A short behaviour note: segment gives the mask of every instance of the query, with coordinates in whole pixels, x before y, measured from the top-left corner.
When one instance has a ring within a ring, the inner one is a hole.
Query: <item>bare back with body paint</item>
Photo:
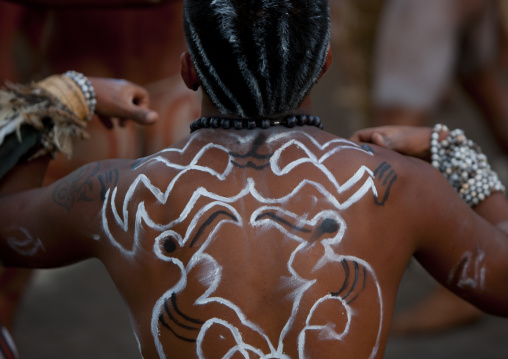
[[[409,158],[372,144],[354,143],[311,126],[300,127],[290,118],[312,114],[308,92],[330,64],[328,2],[324,0],[235,2],[226,0],[184,0],[184,25],[190,52],[182,55],[182,77],[189,90],[203,88],[202,117],[190,136],[159,153],[137,160],[110,160],[85,166],[50,186],[0,198],[0,258],[5,265],[49,268],[95,257],[103,262],[130,310],[143,358],[379,358],[383,356],[398,286],[410,258],[414,255],[437,280],[474,304],[495,314],[508,316],[508,238],[495,225],[508,219],[508,204],[501,193],[494,193],[472,211],[437,170],[419,159]],[[376,131],[355,139],[391,147],[407,155],[429,151],[430,131],[388,134],[382,144]],[[11,183],[20,176],[15,170],[10,175]],[[228,129],[231,121],[241,130]]]
[[[102,217],[108,240],[127,257],[151,254],[148,265],[159,273],[164,267],[169,279],[146,304],[152,311],[150,317],[139,318],[150,330],[147,347],[155,346],[160,356],[165,353],[180,357],[221,358],[230,356],[283,358],[326,357],[323,353],[347,352],[366,357],[375,356],[380,348],[384,312],[381,288],[370,254],[357,244],[349,232],[347,214],[349,207],[382,207],[397,176],[393,170],[385,176],[388,182],[379,186],[382,196],[379,200],[372,149],[310,129],[301,130],[237,132],[219,131],[204,131],[192,136],[188,142],[138,161],[132,168],[137,177],[128,188],[110,189],[106,194]],[[154,206],[141,205],[147,198],[161,204]],[[130,233],[126,237],[119,227]],[[352,158],[357,163],[347,164]]]
[[[314,128],[278,129],[248,131],[200,130],[185,140],[159,153],[136,161],[114,160],[89,165],[49,187],[4,198],[0,202],[0,209],[11,208],[0,222],[1,251],[4,263],[38,267],[58,266],[90,257],[99,258],[105,265],[131,311],[135,331],[144,358],[166,357],[171,358],[334,358],[338,356],[365,358],[382,357],[389,329],[397,288],[404,270],[413,252],[442,283],[479,305],[503,315],[503,292],[497,285],[495,261],[505,249],[489,239],[479,240],[487,230],[496,237],[495,229],[478,220],[474,214],[427,164],[401,156],[381,148],[351,142]],[[38,213],[30,222],[23,219],[31,213]],[[478,275],[483,272],[494,273],[492,277]],[[47,226],[58,219],[60,226]]]

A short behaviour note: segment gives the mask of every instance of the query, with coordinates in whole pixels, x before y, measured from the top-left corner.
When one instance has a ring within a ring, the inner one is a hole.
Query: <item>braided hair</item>
[[[223,113],[242,118],[253,118],[268,117],[289,112],[299,106],[319,77],[326,59],[330,36],[330,14],[328,0],[185,0],[184,11],[184,28],[189,52],[204,90],[218,109]]]

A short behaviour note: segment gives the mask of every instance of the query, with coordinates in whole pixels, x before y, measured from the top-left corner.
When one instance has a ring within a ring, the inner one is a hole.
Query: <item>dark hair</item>
[[[328,0],[185,0],[184,11],[184,26],[189,52],[204,90],[218,109],[227,114],[244,118],[267,117],[288,112],[298,107],[318,79],[326,59],[330,36],[330,14]]]

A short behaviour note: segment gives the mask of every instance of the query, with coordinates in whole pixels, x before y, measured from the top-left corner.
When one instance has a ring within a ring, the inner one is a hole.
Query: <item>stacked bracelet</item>
[[[471,206],[475,206],[489,196],[493,192],[504,192],[505,188],[499,179],[497,173],[491,169],[486,157],[481,151],[480,147],[471,140],[466,138],[463,131],[459,129],[454,130],[450,132],[446,126],[438,124],[433,129],[431,140],[431,155],[432,165],[439,170],[456,190],[465,202]],[[445,140],[439,141],[441,131],[449,133]]]
[[[89,110],[89,117],[86,119],[89,120],[93,117],[97,101],[96,100],[96,96],[95,91],[91,83],[86,76],[78,72],[74,71],[67,71],[64,75],[69,78],[73,80],[80,88],[82,92],[85,97]]]
[[[83,121],[83,125],[86,125],[86,122],[91,116],[90,110],[84,94],[78,84],[68,77],[61,75],[54,75],[34,84],[39,88],[51,95],[63,104],[70,113],[76,116],[79,121]]]

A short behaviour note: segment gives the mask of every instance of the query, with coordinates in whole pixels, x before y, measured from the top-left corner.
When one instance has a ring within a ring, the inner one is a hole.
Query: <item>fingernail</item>
[[[146,120],[149,122],[153,122],[157,120],[158,118],[158,114],[155,112],[151,112],[146,116]]]

